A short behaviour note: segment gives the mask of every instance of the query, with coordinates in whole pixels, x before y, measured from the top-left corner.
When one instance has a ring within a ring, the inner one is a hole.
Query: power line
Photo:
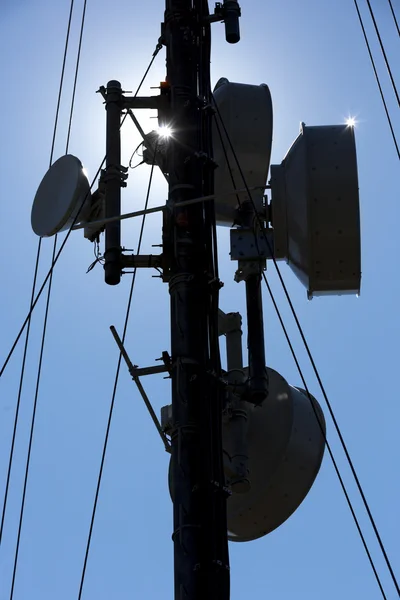
[[[400,107],[400,99],[398,94],[397,89],[387,57],[376,21],[370,2],[370,0],[366,0],[378,39],[384,59],[389,75],[392,85],[395,94],[397,99],[398,104]]]
[[[18,425],[20,405],[23,385],[27,352],[30,334],[31,314],[35,293],[40,256],[41,250],[42,238],[40,238],[38,243],[31,296],[30,305],[30,313],[28,317],[26,336],[25,340],[17,401],[9,459],[3,504],[0,528],[0,544],[1,544],[4,526],[8,497],[9,486],[13,459],[17,427]],[[71,0],[63,58],[61,72],[53,133],[50,154],[49,169],[53,161],[55,143],[62,92],[69,41],[74,2],[74,0]]]
[[[38,367],[34,400],[27,457],[26,463],[22,499],[20,511],[17,540],[15,551],[13,571],[10,598],[12,600],[14,592],[18,561],[20,543],[22,528],[29,471],[37,408],[45,342],[51,296],[53,273],[53,269],[51,269],[47,296],[40,351]],[[68,154],[69,140],[72,122],[75,98],[76,84],[78,75],[85,16],[86,6],[86,0],[85,1],[82,17],[80,37],[76,63],[73,93],[71,103],[68,133],[65,153]],[[55,235],[51,263],[53,266],[56,253],[57,243],[57,235]],[[70,24],[72,12],[72,4],[71,9],[68,33],[69,38]],[[66,44],[66,51],[64,57],[63,69],[64,71],[67,48]]]
[[[28,321],[25,341],[22,361],[20,378],[14,422],[12,438],[9,457],[5,489],[3,503],[0,530],[0,545],[1,545],[6,513],[10,480],[13,461],[17,427],[19,419],[19,413],[24,377],[27,352],[30,334],[31,317],[29,317]],[[37,278],[40,257],[41,245],[41,238],[38,245],[34,275],[31,296],[30,305],[31,309],[33,304]]]
[[[122,357],[122,353],[120,351],[117,366],[110,407],[100,466],[96,490],[87,542],[79,590],[78,600],[81,600],[89,553],[94,523],[102,477],[110,430],[114,407]],[[122,344],[124,344],[126,335],[134,289],[137,269],[133,270],[132,280],[128,300],[124,325],[122,339]],[[157,148],[155,148],[152,167],[151,168],[145,204],[145,211],[148,205],[152,181],[155,163],[156,152]],[[145,213],[142,220],[137,249],[139,255],[141,246],[146,218]]]
[[[228,142],[235,161],[249,198],[254,210],[255,216],[263,236],[269,249],[272,259],[275,268],[302,340],[326,403],[348,463],[368,516],[392,579],[397,591],[400,597],[400,588],[384,546],[374,519],[348,450],[321,379],[304,333],[280,270],[276,260],[269,240],[265,233],[263,225],[251,195],[242,169],[236,153],[216,102],[214,96],[212,96],[215,108]],[[232,170],[228,161],[228,169]],[[223,144],[222,137],[220,142]]]
[[[20,542],[22,527],[25,503],[28,478],[34,431],[39,389],[40,380],[45,340],[50,302],[51,292],[52,276],[50,276],[48,292],[46,301],[46,305],[43,329],[39,361],[36,385],[30,433],[27,458],[25,470],[24,482],[18,529],[17,540],[15,551],[11,589],[10,596],[10,600],[12,600],[14,592],[18,561]],[[53,248],[52,261],[54,261],[56,246],[56,239]]]
[[[10,351],[0,373],[0,378],[3,373],[14,350],[27,324],[30,320],[33,311],[48,281],[49,285],[44,322],[40,355],[33,412],[31,426],[27,461],[26,465],[24,485],[20,517],[14,563],[10,600],[12,600],[15,582],[22,525],[30,460],[34,429],[40,378],[45,338],[50,300],[52,277],[54,268],[78,217],[80,211],[79,210],[68,232],[56,255],[56,248],[57,236],[55,236],[52,259],[52,265],[36,297],[31,304],[30,310]],[[135,95],[137,95],[149,70],[153,63],[155,58],[162,46],[158,44],[148,67],[140,83]],[[90,186],[91,190],[104,164],[106,158],[105,156]],[[81,46],[80,42],[79,47],[76,68],[79,69],[79,59]],[[69,134],[70,130],[73,110],[73,103],[71,107],[70,117]],[[87,194],[82,202],[81,207],[86,202]],[[75,73],[75,85],[77,78],[77,73]],[[68,139],[66,149],[66,153],[68,150]],[[121,123],[122,127],[126,114]],[[84,11],[87,6],[85,1]],[[75,93],[72,100],[74,102]],[[83,19],[85,13],[83,12]]]
[[[112,418],[122,358],[122,353],[120,352],[118,360],[114,384],[111,401],[109,415],[103,449],[99,472],[93,508],[89,530],[79,590],[78,600],[81,600],[91,540],[98,500],[104,464]],[[128,300],[125,320],[122,338],[122,344],[125,340],[131,305],[136,277],[136,267],[133,272],[131,286]],[[162,43],[158,42],[149,64],[140,82],[134,95],[137,96],[143,84],[145,79],[151,68],[155,59],[162,47]],[[157,148],[155,148],[145,203],[145,210],[147,210],[156,156],[156,152]],[[139,237],[137,253],[139,253],[141,245],[146,217],[146,212],[143,216]],[[127,111],[121,122],[121,127],[129,113]],[[104,164],[106,157],[105,157],[102,164]]]
[[[312,367],[327,406],[335,428],[355,482],[376,537],[385,561],[398,594],[400,597],[400,588],[398,583],[388,556],[371,511],[350,455],[334,413],[333,409],[326,392],[304,333],[285,285],[284,284],[283,288],[289,304],[292,314],[294,318]],[[282,283],[282,276],[278,269],[278,275]]]
[[[390,7],[391,11],[395,24],[399,37],[400,35],[400,31],[396,16],[396,15],[393,8],[392,1],[390,0],[388,0]]]
[[[91,190],[98,177],[106,159],[105,156],[97,171],[92,181],[88,194],[86,194],[82,201],[81,205],[60,247],[48,272],[42,284],[20,329],[4,362],[0,372],[0,379],[3,374],[27,324],[48,281],[68,240],[70,235],[77,220],[81,209],[86,201]]]
[[[12,599],[15,582],[21,531],[26,492],[27,481],[28,475],[36,412],[38,394],[42,361],[47,323],[53,270],[61,254],[72,231],[80,211],[78,211],[56,255],[56,247],[57,235],[54,243],[51,267],[45,278],[39,291],[34,300],[33,299],[35,286],[33,289],[31,306],[27,316],[14,342],[3,366],[0,372],[0,378],[3,373],[12,355],[25,328],[30,321],[34,309],[48,281],[49,281],[49,287],[46,305],[46,309],[42,339],[35,396],[30,435],[23,494],[14,563],[12,584],[10,600]],[[136,91],[135,96],[137,95],[162,45],[159,42],[148,67]],[[75,77],[74,90],[71,108],[68,136],[70,132],[73,111],[73,104],[75,96],[75,90],[77,78],[77,74],[75,71]],[[90,186],[91,190],[105,162],[106,158],[105,156]],[[81,26],[81,32],[76,69],[79,69],[79,63],[83,26]],[[85,2],[82,20],[84,19],[86,6],[86,0]],[[82,201],[81,209],[87,198],[87,194]],[[68,151],[69,137],[67,141],[66,152]],[[54,147],[54,137],[53,135],[52,154]],[[122,125],[127,115],[125,115],[121,123]],[[58,114],[59,102],[58,101],[57,112],[57,118]],[[70,22],[69,24],[68,32],[69,34]],[[63,66],[65,66],[65,57],[64,62]]]
[[[83,36],[85,21],[86,12],[87,0],[84,0],[84,4],[83,8],[80,33],[78,48],[74,79],[70,113],[67,137],[65,154],[69,153],[68,152],[72,122],[76,91],[80,60]]]
[[[61,77],[59,89],[54,127],[51,148],[50,158],[50,162],[49,167],[51,166],[53,159],[55,144],[56,134],[58,122],[59,112],[61,100],[63,84],[68,49],[70,32],[71,26],[72,16],[74,4],[74,0],[71,0],[70,10],[67,30],[65,46],[62,67]]]
[[[54,262],[48,272],[22,325],[0,370],[0,379],[3,374],[16,347],[38,301],[64,248],[70,235],[73,230],[78,218],[80,211],[88,198],[88,193],[83,199],[80,207],[55,257]],[[162,49],[162,44],[158,43],[152,57],[150,62],[135,94],[135,97],[137,95],[143,82],[151,67],[158,53]],[[106,160],[106,156],[105,155],[94,177],[90,186],[90,190],[91,190],[101,171]],[[124,116],[121,122],[121,128],[129,112],[127,112]]]
[[[397,153],[398,157],[400,161],[400,151],[399,147],[393,127],[386,102],[381,85],[373,57],[366,33],[364,25],[358,5],[357,0],[354,0],[354,2],[363,34],[365,43],[367,47],[368,52],[371,62],[375,77],[383,104],[390,129]]]
[[[380,579],[370,552],[367,543],[363,534],[352,503],[349,496],[334,455],[313,401],[306,382],[301,368],[287,330],[272,291],[264,272],[263,277],[283,331],[301,379],[305,390],[309,399],[323,436],[329,454],[337,476],[344,494],[363,545],[383,598],[386,600],[386,596]]]

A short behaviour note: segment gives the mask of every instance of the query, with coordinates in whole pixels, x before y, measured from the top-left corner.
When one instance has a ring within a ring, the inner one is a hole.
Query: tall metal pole
[[[205,205],[199,204],[179,208],[179,203],[212,192],[211,158],[208,154],[211,116],[201,91],[209,87],[209,64],[205,65],[201,47],[209,43],[209,28],[202,20],[208,12],[207,2],[203,0],[166,0],[164,38],[167,49],[167,79],[170,89],[170,99],[172,136],[168,153],[169,193],[168,205],[171,211],[169,247],[172,251],[169,287],[171,304],[172,406],[174,429],[171,440],[172,448],[172,493],[174,505],[174,546],[175,600],[227,600],[229,596],[229,575],[226,518],[226,494],[223,481],[220,397],[217,362],[213,356],[210,334],[214,321],[218,340],[217,320],[218,316],[210,280],[210,249],[212,234]]]

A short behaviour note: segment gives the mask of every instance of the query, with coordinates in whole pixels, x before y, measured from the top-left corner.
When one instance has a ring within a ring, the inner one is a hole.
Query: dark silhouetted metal
[[[253,274],[247,277],[245,282],[246,290],[247,323],[248,331],[248,338],[247,343],[248,347],[249,375],[247,386],[246,400],[257,405],[262,403],[266,398],[268,394],[268,377],[266,365],[264,335],[262,293],[261,287],[262,279],[261,267],[259,274]]]
[[[117,81],[108,81],[106,95],[106,169],[103,178],[105,185],[105,219],[118,216],[121,212],[121,155],[120,132],[120,124],[122,101],[122,93],[121,84]],[[105,280],[107,284],[114,285],[120,283],[121,273],[121,222],[117,220],[105,226],[105,247],[104,260]]]
[[[169,198],[168,224],[164,229],[164,254],[170,254],[169,287],[171,302],[172,413],[173,427],[171,436],[174,533],[175,600],[229,600],[229,568],[226,517],[226,494],[223,475],[221,430],[222,404],[219,378],[218,335],[218,283],[209,260],[217,252],[212,240],[214,203],[198,203],[180,208],[179,203],[213,193],[213,164],[211,158],[211,97],[209,67],[210,31],[207,2],[203,0],[167,0],[163,35],[167,50],[167,82],[169,86],[170,107],[172,135],[168,152]]]

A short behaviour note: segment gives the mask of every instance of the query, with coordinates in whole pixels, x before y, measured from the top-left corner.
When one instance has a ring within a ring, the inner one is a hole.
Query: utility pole
[[[354,132],[347,126],[301,126],[300,134],[280,165],[270,165],[272,138],[272,101],[268,86],[236,83],[221,77],[212,95],[210,79],[211,23],[223,21],[227,43],[238,43],[240,8],[236,0],[217,2],[210,16],[207,0],[166,0],[164,23],[154,55],[166,45],[167,77],[157,96],[129,98],[115,79],[98,88],[105,102],[107,114],[105,169],[101,171],[98,190],[92,195],[79,158],[65,154],[49,168],[36,193],[32,209],[32,228],[38,236],[51,236],[68,228],[84,228],[85,237],[94,242],[105,229],[104,271],[106,284],[118,285],[125,269],[156,268],[170,287],[171,353],[162,351],[162,365],[139,368],[133,364],[114,326],[111,331],[167,452],[171,453],[169,484],[173,505],[173,531],[175,600],[230,600],[228,537],[237,542],[253,541],[273,531],[289,518],[305,498],[319,471],[326,441],[325,421],[318,401],[306,391],[289,385],[280,374],[266,366],[261,285],[267,260],[286,260],[307,290],[307,296],[359,292],[361,274],[358,184]],[[162,255],[126,254],[121,246],[121,220],[148,210],[121,216],[121,188],[126,186],[127,168],[121,165],[121,114],[131,116],[144,140],[143,163],[158,165],[169,183],[168,199],[163,211]],[[219,289],[216,220],[230,227],[231,246],[230,257],[239,263],[234,280],[245,282],[247,311],[248,367],[243,366],[241,315],[219,311]],[[141,376],[166,372],[171,376],[172,404],[162,408],[160,424],[141,383]],[[132,111],[143,108],[157,110],[160,130],[144,134]],[[227,370],[222,372],[219,350],[219,334],[227,337]],[[271,166],[271,204],[263,193]],[[232,164],[242,179],[245,190],[236,187]],[[171,135],[162,140],[163,125],[169,128]],[[220,135],[212,141],[212,130]]]
[[[210,78],[210,23],[215,19],[208,14],[208,3],[204,0],[167,0],[163,36],[167,51],[167,83],[169,87],[169,111],[172,134],[168,151],[169,194],[168,199],[168,232],[164,231],[164,254],[170,256],[169,290],[171,303],[172,417],[173,421],[172,446],[172,493],[174,505],[174,530],[175,600],[229,600],[229,565],[226,514],[227,491],[225,487],[222,457],[222,395],[218,343],[218,301],[219,281],[217,276],[214,207],[212,201],[179,208],[181,202],[213,193],[213,171],[211,129],[212,112]],[[235,15],[238,22],[238,5],[234,1]],[[238,27],[236,23],[236,36],[233,41],[238,41]]]

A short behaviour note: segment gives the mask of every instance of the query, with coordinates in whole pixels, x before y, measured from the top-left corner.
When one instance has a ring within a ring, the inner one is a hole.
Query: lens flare
[[[158,127],[157,131],[159,136],[163,138],[168,138],[172,136],[172,129],[168,125],[164,125],[159,127]]]
[[[353,117],[348,117],[346,120],[346,125],[349,127],[354,128],[356,125],[356,119]]]

